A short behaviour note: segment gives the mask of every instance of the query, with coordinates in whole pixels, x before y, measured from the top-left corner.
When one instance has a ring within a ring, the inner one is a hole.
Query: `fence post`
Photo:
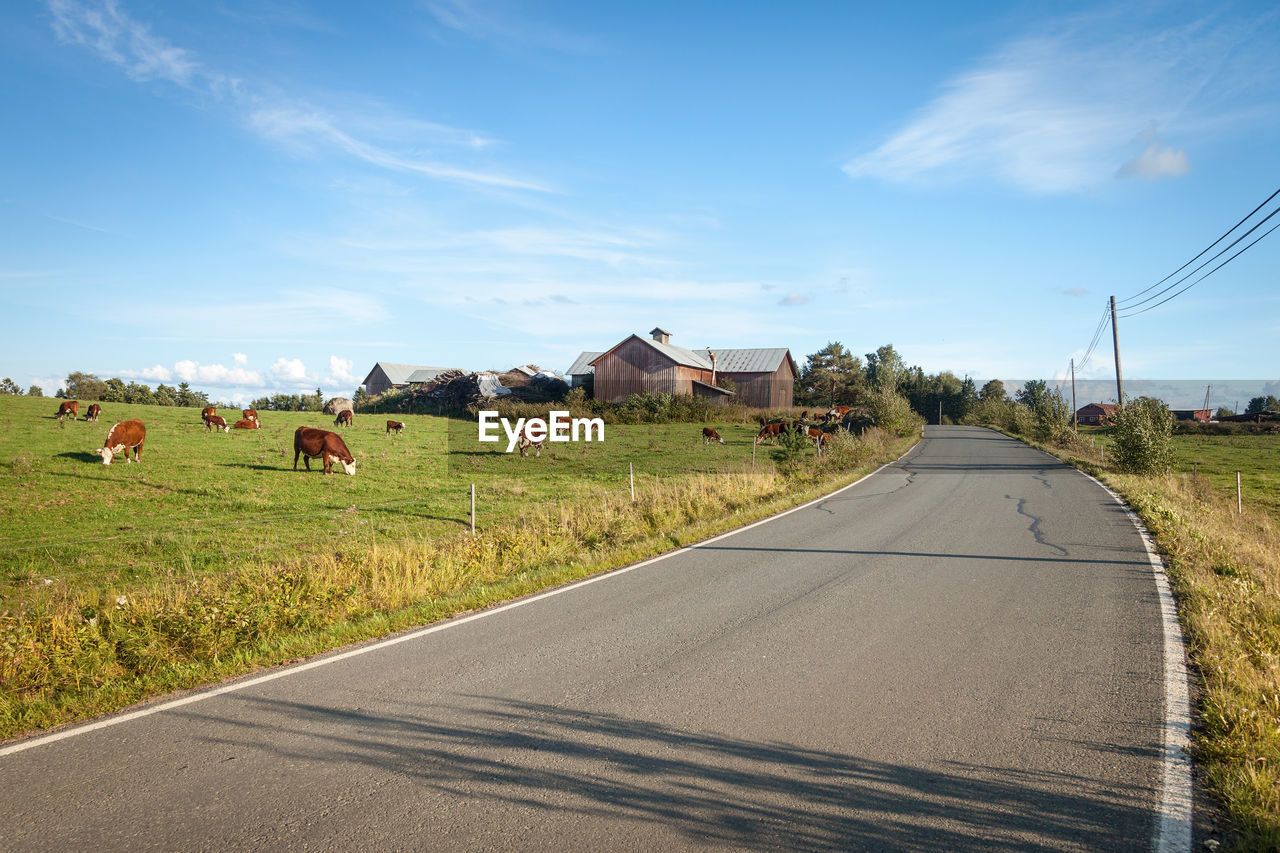
[[[635,500],[634,472],[633,463],[629,461],[629,471],[630,489],[631,501],[634,502]]]
[[[1236,473],[1237,497],[1237,508],[1238,514],[1242,514],[1242,499],[1241,478],[1241,474],[1238,470]]]
[[[471,482],[470,489],[470,521],[471,533],[474,537],[475,531],[475,519],[476,515],[475,504],[475,484]]]

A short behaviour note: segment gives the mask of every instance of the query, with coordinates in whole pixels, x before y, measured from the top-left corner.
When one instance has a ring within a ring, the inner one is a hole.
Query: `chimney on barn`
[[[712,367],[711,376],[711,384],[716,385],[716,361],[717,357],[713,351],[707,348],[707,352],[711,362]]]
[[[664,330],[659,327],[655,327],[650,333],[654,341],[669,345],[670,333]]]

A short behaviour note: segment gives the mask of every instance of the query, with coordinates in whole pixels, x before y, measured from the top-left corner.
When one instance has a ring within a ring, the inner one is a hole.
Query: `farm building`
[[[584,351],[577,358],[563,376],[571,388],[583,385],[595,373],[591,363],[603,353],[598,351]]]
[[[395,388],[404,388],[413,384],[426,383],[447,370],[446,368],[378,362],[361,383],[369,395],[378,395]]]
[[[1117,408],[1116,404],[1092,403],[1078,409],[1076,413],[1076,422],[1085,425],[1106,425]]]
[[[670,344],[670,332],[656,327],[647,339],[634,334],[588,362],[594,369],[594,395],[596,399],[618,402],[635,393],[665,393],[700,396],[719,406],[732,397],[749,406],[769,408],[790,407],[793,400],[794,383],[798,373],[794,360],[786,348],[708,350],[696,352]],[[731,392],[716,383],[730,379],[735,390]]]
[[[1212,418],[1212,410],[1207,409],[1187,410],[1175,410],[1171,412],[1178,421],[1193,421],[1201,423],[1209,423]]]

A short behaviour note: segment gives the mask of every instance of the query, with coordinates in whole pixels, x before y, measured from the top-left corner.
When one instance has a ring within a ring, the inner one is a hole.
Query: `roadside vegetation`
[[[539,457],[524,458],[476,441],[475,421],[406,415],[403,435],[385,435],[385,418],[359,415],[343,435],[357,462],[355,477],[293,471],[292,433],[300,424],[333,428],[322,413],[263,411],[261,431],[208,432],[194,409],[110,403],[98,423],[56,421],[50,399],[0,395],[0,471],[9,485],[0,498],[0,737],[8,737],[122,708],[130,703],[439,619],[631,562],[749,522],[837,487],[908,450],[919,434],[919,420],[904,416],[893,433],[873,428],[857,438],[845,432],[819,459],[811,447],[754,446],[756,423],[711,420],[727,443],[703,445],[700,423],[611,424],[604,443],[547,444]],[[112,423],[133,416],[145,421],[148,433],[141,464],[103,466],[95,454]],[[469,489],[477,490],[476,536],[470,534]]]
[[[1144,399],[1133,401],[1111,427],[1076,431],[1059,426],[1057,415],[1023,398],[995,401],[972,416],[975,423],[985,423],[1021,437],[1100,478],[1134,508],[1152,534],[1166,566],[1177,601],[1191,665],[1202,687],[1193,730],[1193,755],[1210,791],[1220,800],[1233,826],[1235,846],[1250,850],[1280,850],[1280,469],[1280,431],[1242,425],[1177,428],[1163,402]],[[1243,513],[1236,510],[1236,471],[1244,483]]]

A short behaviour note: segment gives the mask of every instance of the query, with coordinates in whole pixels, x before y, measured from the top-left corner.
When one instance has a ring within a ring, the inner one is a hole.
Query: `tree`
[[[112,378],[105,381],[97,398],[104,402],[114,402],[121,403],[126,402],[127,388],[122,380],[118,378]]]
[[[1015,394],[1015,401],[1034,411],[1041,407],[1048,401],[1050,394],[1046,380],[1030,380]]]
[[[866,354],[867,366],[867,377],[870,384],[875,387],[883,389],[896,390],[899,379],[906,371],[905,363],[890,343],[878,348],[875,352]]]
[[[32,384],[28,390],[27,395],[33,397],[44,397],[43,389],[39,386]]]
[[[208,397],[206,392],[196,392],[192,391],[188,383],[184,381],[179,384],[175,397],[177,406],[188,407],[197,407],[202,408],[208,405]]]
[[[7,377],[0,381],[0,395],[22,395],[22,390],[11,378]]]
[[[1151,475],[1164,473],[1172,460],[1173,450],[1172,436],[1174,417],[1163,401],[1148,397],[1141,397],[1130,402],[1128,406],[1116,410],[1112,417],[1114,443],[1110,454],[1120,471],[1129,473]]]
[[[1003,383],[999,380],[993,379],[984,384],[979,394],[980,400],[984,402],[993,401],[1004,401],[1006,394]]]
[[[177,406],[176,389],[162,383],[157,386],[153,396],[155,405],[166,406]]]
[[[103,395],[105,388],[105,383],[95,375],[77,371],[69,374],[66,380],[65,398],[71,399],[108,400]]]
[[[1274,396],[1269,395],[1255,397],[1250,400],[1244,414],[1257,414],[1267,411],[1280,411],[1280,401]]]
[[[794,397],[797,405],[814,406],[851,405],[857,404],[865,388],[865,376],[861,362],[849,352],[838,342],[830,342],[826,347],[808,356],[797,380]]]

